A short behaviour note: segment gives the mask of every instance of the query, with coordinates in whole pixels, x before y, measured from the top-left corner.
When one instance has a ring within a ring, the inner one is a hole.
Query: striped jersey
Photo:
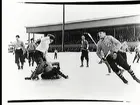
[[[105,57],[108,53],[109,51],[111,53],[119,51],[121,46],[121,43],[116,39],[112,36],[110,35],[107,36],[106,35],[104,39],[100,39],[97,44],[97,51],[96,52],[99,57],[99,58],[103,58],[102,57],[101,51],[103,51]]]
[[[135,49],[136,52],[140,54],[140,42],[139,44]]]

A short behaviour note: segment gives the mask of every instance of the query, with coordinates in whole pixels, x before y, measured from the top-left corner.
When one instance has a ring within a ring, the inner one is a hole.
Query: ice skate
[[[128,84],[128,82],[124,77],[122,74],[117,74],[120,79],[126,84]]]
[[[136,82],[140,83],[140,80],[137,78],[132,70],[128,70],[129,73]]]

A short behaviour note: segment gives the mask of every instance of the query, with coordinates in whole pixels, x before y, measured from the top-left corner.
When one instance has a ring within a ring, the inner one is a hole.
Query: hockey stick
[[[105,65],[106,64],[108,68],[108,72],[111,73],[111,69],[109,64],[106,59],[107,57],[110,53],[110,50],[104,58],[105,63],[104,61]],[[92,37],[90,33],[86,32],[83,34],[87,34],[95,45],[97,48],[97,45],[93,38]]]
[[[93,38],[92,38],[91,34],[90,34],[86,32],[83,34],[87,34],[90,38],[92,41],[96,46],[97,48],[97,45]]]

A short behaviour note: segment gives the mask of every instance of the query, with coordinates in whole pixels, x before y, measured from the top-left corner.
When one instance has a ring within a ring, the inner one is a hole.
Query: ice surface
[[[134,81],[128,73],[126,70],[124,73],[124,75],[129,82],[128,86],[125,84],[112,72],[110,76],[105,75],[109,72],[108,71],[107,68],[105,64],[98,64],[99,60],[95,52],[90,52],[89,55],[89,65],[88,69],[86,66],[86,62],[84,62],[84,67],[80,69],[80,52],[66,52],[62,53],[58,53],[58,60],[53,60],[54,53],[49,53],[48,57],[54,61],[58,61],[60,62],[61,70],[64,74],[68,74],[70,79],[66,79],[62,78],[58,80],[41,80],[41,79],[37,81],[24,80],[25,77],[30,75],[31,74],[31,70],[35,70],[34,69],[36,65],[34,65],[34,67],[29,67],[27,59],[23,70],[19,70],[18,71],[17,66],[14,62],[14,55],[10,54],[11,53],[8,54],[6,59],[7,63],[3,65],[5,69],[2,70],[3,82],[3,92],[7,92],[3,95],[5,96],[7,100],[12,100],[45,99],[83,99],[104,100],[116,100],[129,101],[133,102],[134,101],[138,101],[139,103],[140,91],[140,84]],[[139,78],[140,78],[140,63],[132,63],[132,62],[134,56],[134,52],[133,54],[127,53],[129,65],[130,64],[131,64],[134,71]]]

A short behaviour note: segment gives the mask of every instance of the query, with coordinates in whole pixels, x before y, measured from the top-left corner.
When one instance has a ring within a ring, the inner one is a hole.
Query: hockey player
[[[134,52],[135,50],[135,56],[133,62],[134,63],[137,58],[137,63],[139,63],[140,55],[140,36],[138,39],[139,41],[139,45],[135,48]]]
[[[42,74],[41,76],[43,79],[52,77],[53,79],[53,76],[60,75],[65,78],[67,79],[69,77],[65,75],[60,71],[59,63],[54,63],[56,64],[53,63],[49,63],[51,62],[47,61],[46,54],[48,50],[49,46],[49,44],[53,42],[54,38],[54,36],[50,34],[49,34],[45,37],[41,38],[41,40],[39,44],[36,48],[34,55],[35,61],[37,64],[37,66],[34,72],[31,73],[33,74],[29,77],[25,78],[26,79],[30,79],[34,80],[35,79],[39,79],[38,75],[41,74]],[[56,67],[55,65],[56,65],[58,66]]]
[[[89,67],[89,62],[88,49],[89,45],[87,40],[86,40],[84,35],[82,35],[81,39],[82,37],[81,46],[81,66],[79,67],[83,67],[84,66],[83,63],[84,57],[86,59],[87,63],[87,67]]]
[[[19,40],[20,36],[18,35],[16,35],[16,43],[15,41],[13,46],[14,46],[15,62],[17,64],[18,68],[18,70],[21,69],[23,69],[24,64],[25,60],[24,62],[24,56],[23,56],[25,52],[25,47],[23,41]],[[21,67],[20,65],[21,62]]]
[[[129,49],[128,45],[126,41],[124,41],[121,45],[120,51],[123,53],[121,54],[126,61],[127,61],[127,56],[126,52],[128,52],[132,54]]]
[[[126,85],[128,82],[124,77],[121,72],[121,69],[117,66],[121,66],[124,69],[128,71],[128,72],[132,77],[135,80],[139,83],[140,83],[140,80],[137,78],[132,70],[130,65],[128,65],[128,64],[124,58],[123,58],[121,50],[120,52],[121,43],[119,41],[112,36],[110,35],[105,35],[107,34],[103,31],[100,31],[98,34],[100,39],[98,43],[97,44],[97,52],[96,52],[99,58],[104,60],[108,60],[107,61],[112,69],[120,78]],[[104,53],[105,57],[102,57],[101,54],[101,49]]]
[[[57,54],[58,52],[55,48],[54,53],[54,59],[57,59]]]
[[[34,66],[34,53],[36,48],[33,37],[31,40],[31,44],[30,42],[29,45],[27,47],[27,54],[28,58],[29,66],[31,66],[31,60],[32,62],[32,66]]]

